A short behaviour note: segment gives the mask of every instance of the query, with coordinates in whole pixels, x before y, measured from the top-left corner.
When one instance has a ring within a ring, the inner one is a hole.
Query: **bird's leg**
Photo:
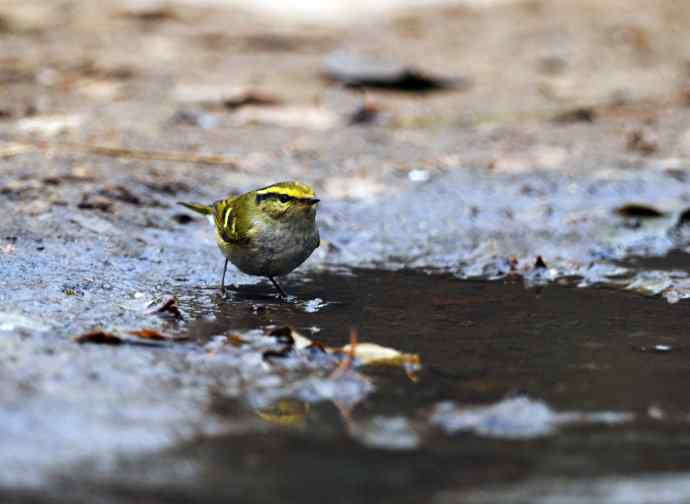
[[[225,289],[224,282],[228,263],[228,259],[226,258],[224,265],[220,288],[221,294],[224,294],[225,293]]]
[[[269,280],[272,282],[275,287],[279,292],[280,296],[283,298],[287,298],[287,294],[285,292],[273,277],[269,276]]]

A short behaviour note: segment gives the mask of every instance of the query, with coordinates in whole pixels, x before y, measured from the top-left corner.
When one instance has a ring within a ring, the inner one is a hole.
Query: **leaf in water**
[[[351,335],[351,343],[339,348],[327,347],[320,342],[311,340],[293,329],[286,327],[279,327],[270,329],[268,335],[276,338],[277,342],[298,350],[317,350],[336,355],[346,355],[347,359],[341,361],[341,368],[350,368],[355,364],[366,366],[383,366],[402,367],[411,375],[421,367],[421,360],[418,354],[406,354],[392,348],[386,347],[373,343],[359,343],[356,331],[352,330]],[[279,356],[274,352],[269,357]],[[284,352],[279,352],[281,356],[286,356]]]
[[[269,407],[261,408],[255,410],[258,416],[262,419],[270,423],[283,426],[296,427],[304,425],[308,414],[310,410],[309,404],[303,401],[289,398],[285,398],[277,401]]]
[[[362,365],[369,366],[390,366],[401,367],[407,365],[421,366],[421,360],[418,354],[406,354],[392,348],[386,347],[372,343],[360,343],[355,346],[354,353],[354,358],[358,360]],[[348,344],[340,349],[336,349],[336,352],[347,353],[351,352],[351,345]]]

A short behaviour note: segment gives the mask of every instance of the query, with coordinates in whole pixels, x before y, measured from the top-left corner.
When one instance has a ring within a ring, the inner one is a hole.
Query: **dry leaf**
[[[180,310],[175,297],[173,295],[168,297],[164,298],[160,304],[152,306],[147,310],[146,314],[155,314],[172,318],[179,320],[183,318],[182,314]]]
[[[124,343],[123,339],[111,333],[106,332],[102,330],[98,330],[80,335],[74,338],[74,341],[80,344],[87,343],[117,345]]]
[[[406,354],[392,348],[386,347],[372,343],[360,343],[355,346],[354,352],[354,356],[362,365],[385,366],[398,366],[413,365],[417,366],[421,364],[421,360],[418,354]],[[344,353],[350,353],[351,349],[351,345],[347,344],[338,351]]]
[[[173,338],[164,335],[157,331],[153,329],[144,328],[144,329],[134,331],[130,331],[130,334],[138,337],[143,339],[147,339],[157,341],[165,341],[173,339]]]

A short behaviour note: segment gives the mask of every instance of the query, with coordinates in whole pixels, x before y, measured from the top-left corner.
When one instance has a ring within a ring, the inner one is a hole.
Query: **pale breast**
[[[253,236],[247,245],[228,245],[218,241],[219,246],[226,257],[241,271],[248,274],[262,276],[279,276],[284,275],[295,269],[305,261],[319,245],[320,240],[317,226],[314,220],[306,220],[295,223],[272,223],[268,226],[262,222],[257,222],[253,229]]]

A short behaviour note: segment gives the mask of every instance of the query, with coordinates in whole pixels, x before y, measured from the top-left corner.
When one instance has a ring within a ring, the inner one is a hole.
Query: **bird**
[[[214,226],[217,245],[225,258],[220,289],[224,293],[227,267],[229,261],[242,272],[250,275],[267,277],[283,299],[288,296],[275,278],[291,272],[303,263],[321,243],[316,217],[319,200],[311,186],[295,181],[283,181],[232,197],[205,204],[182,202],[177,203],[193,211],[207,216]]]

